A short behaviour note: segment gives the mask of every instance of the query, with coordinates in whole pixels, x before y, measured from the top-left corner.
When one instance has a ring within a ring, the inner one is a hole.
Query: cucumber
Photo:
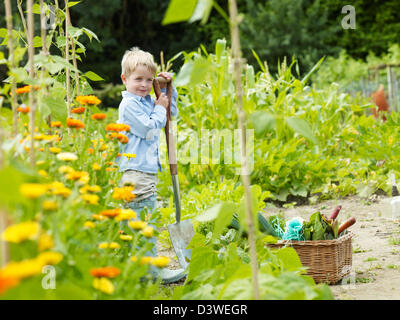
[[[272,236],[277,237],[277,235],[275,231],[264,216],[259,213],[258,214],[259,230],[262,232]],[[231,223],[229,227],[239,230],[240,229],[240,225],[237,214],[234,214]]]

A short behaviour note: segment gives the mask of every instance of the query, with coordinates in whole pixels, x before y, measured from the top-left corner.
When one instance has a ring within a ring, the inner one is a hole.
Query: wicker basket
[[[286,246],[292,246],[297,252],[303,266],[308,267],[307,274],[311,276],[316,283],[324,283],[333,284],[350,274],[352,267],[352,233],[348,232],[337,239],[331,240],[307,241],[300,241],[280,240],[274,244],[267,244],[268,247],[273,248],[280,248]]]

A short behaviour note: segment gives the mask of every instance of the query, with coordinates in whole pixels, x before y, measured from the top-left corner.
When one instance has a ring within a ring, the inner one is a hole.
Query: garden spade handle
[[[165,130],[167,146],[167,150],[169,162],[170,171],[173,185],[174,196],[174,200],[176,209],[176,219],[178,224],[180,221],[181,214],[180,197],[179,186],[177,164],[176,151],[173,134],[170,125],[171,116],[170,115],[171,100],[172,94],[172,83],[161,77],[156,77],[153,82],[154,91],[156,95],[157,99],[161,95],[161,91],[159,83],[167,83],[167,96],[168,100],[167,115],[167,121],[165,126]]]

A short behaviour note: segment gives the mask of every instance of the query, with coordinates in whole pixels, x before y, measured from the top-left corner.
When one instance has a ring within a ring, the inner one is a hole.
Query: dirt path
[[[299,216],[307,220],[312,213],[319,211],[329,215],[338,204],[342,205],[339,217],[341,222],[352,216],[356,217],[357,223],[351,227],[354,237],[352,241],[353,251],[353,263],[349,283],[339,283],[330,287],[336,299],[345,300],[377,300],[381,299],[400,300],[400,218],[394,219],[385,204],[386,197],[372,197],[368,201],[355,196],[344,199],[324,201],[314,205],[300,206],[293,208],[268,208],[264,211],[270,214],[276,214],[281,212],[288,218]],[[159,246],[159,254],[170,256],[172,261],[171,269],[179,268],[179,264],[174,259],[174,253],[172,249],[166,249]]]
[[[286,218],[299,216],[307,220],[312,213],[319,211],[329,215],[338,204],[342,205],[339,217],[341,222],[354,215],[357,221],[350,229],[355,235],[352,241],[353,251],[353,264],[348,283],[339,283],[330,287],[336,299],[345,300],[361,300],[400,299],[400,219],[392,216],[385,203],[386,197],[372,197],[367,201],[355,196],[344,199],[324,201],[315,205],[300,206],[293,208],[265,209],[269,213],[283,212]]]

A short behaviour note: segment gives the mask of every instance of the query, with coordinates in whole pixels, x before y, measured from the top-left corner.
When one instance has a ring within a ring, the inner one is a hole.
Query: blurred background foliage
[[[276,73],[279,63],[286,57],[289,63],[294,55],[299,63],[298,73],[305,74],[323,56],[337,57],[345,52],[352,59],[365,60],[371,54],[378,56],[386,53],[390,45],[398,42],[398,36],[400,32],[400,2],[396,0],[355,0],[350,3],[356,8],[356,29],[342,29],[341,21],[345,15],[341,11],[343,6],[348,5],[348,1],[338,0],[239,0],[239,10],[244,16],[241,24],[243,53],[248,62],[258,69],[252,50],[256,52],[262,61],[267,61],[272,74]],[[217,39],[228,38],[229,32],[227,23],[216,10],[212,10],[209,21],[204,25],[199,24],[183,23],[162,26],[161,22],[169,2],[154,0],[85,0],[71,8],[71,17],[73,25],[89,28],[97,34],[101,42],[93,41],[89,46],[89,38],[82,39],[82,43],[87,47],[86,58],[78,67],[84,72],[92,70],[106,80],[92,85],[97,89],[101,89],[107,92],[108,99],[106,103],[108,107],[117,107],[118,99],[114,99],[120,92],[120,61],[125,51],[135,45],[152,53],[155,57],[156,61],[160,63],[160,51],[164,52],[165,62],[181,51],[189,52],[197,49],[202,43],[207,51],[213,51]],[[182,57],[174,61],[172,69],[176,72],[184,62]],[[0,25],[5,27],[4,14],[4,6],[0,6]],[[218,4],[227,12],[227,1],[216,0]],[[6,70],[1,70],[0,81],[5,78]],[[17,6],[13,5],[13,13],[18,16]],[[36,28],[39,33],[39,19],[36,18]]]

